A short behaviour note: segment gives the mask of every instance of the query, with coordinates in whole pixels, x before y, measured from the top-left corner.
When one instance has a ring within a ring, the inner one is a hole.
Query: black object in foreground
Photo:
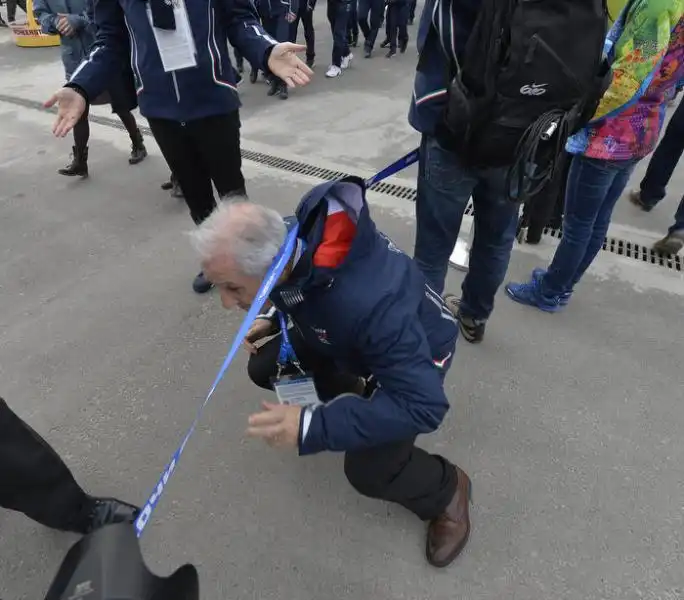
[[[154,575],[145,564],[134,528],[129,522],[106,526],[84,537],[69,550],[47,593],[45,600],[199,600],[199,581],[196,567],[187,563],[167,578]]]

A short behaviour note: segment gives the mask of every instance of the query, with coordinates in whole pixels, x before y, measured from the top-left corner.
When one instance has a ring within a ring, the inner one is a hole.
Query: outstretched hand
[[[310,82],[313,72],[295,53],[306,51],[306,46],[287,42],[283,42],[274,46],[268,61],[268,67],[271,72],[287,84],[288,87],[304,86]]]
[[[45,108],[50,108],[57,104],[57,118],[53,126],[52,130],[55,136],[60,137],[65,137],[73,128],[83,114],[86,108],[86,102],[82,95],[70,88],[63,88],[58,91],[48,100],[44,104]]]

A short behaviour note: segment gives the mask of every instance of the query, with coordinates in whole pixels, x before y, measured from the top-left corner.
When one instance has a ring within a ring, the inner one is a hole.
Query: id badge
[[[285,405],[292,405],[304,407],[314,407],[322,404],[318,397],[313,378],[307,375],[287,375],[273,381],[273,385],[279,403]]]

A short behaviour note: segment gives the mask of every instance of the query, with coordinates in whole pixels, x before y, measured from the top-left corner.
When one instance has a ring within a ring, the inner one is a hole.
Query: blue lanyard
[[[137,536],[141,536],[182,454],[189,439],[194,432],[204,410],[224,376],[229,366],[247,334],[249,328],[261,309],[273,288],[277,282],[294,252],[299,227],[297,223],[289,233],[286,240],[271,266],[246,316],[241,325],[210,389],[199,409],[193,422],[183,439],[180,445],[174,453],[134,524]]]
[[[244,320],[241,325],[208,393],[197,411],[195,418],[167,465],[134,524],[137,536],[141,536],[153,513],[172,475],[189,439],[193,434],[202,415],[243,341],[249,329],[281,275],[295,250],[299,225],[297,223],[290,232],[267,274]],[[365,182],[369,187],[409,166],[418,160],[418,150],[416,149],[396,161]],[[282,333],[282,343],[278,363],[281,364],[281,356],[285,356],[284,365],[289,360],[303,373],[290,342],[284,315],[278,311]]]
[[[284,369],[290,364],[294,365],[303,376],[304,372],[298,360],[295,352],[290,340],[287,325],[287,320],[282,311],[278,310],[277,312],[281,329],[281,342],[277,364],[277,375],[276,379],[279,379]]]

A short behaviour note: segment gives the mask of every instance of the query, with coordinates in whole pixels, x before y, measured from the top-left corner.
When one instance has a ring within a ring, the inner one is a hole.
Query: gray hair
[[[190,233],[192,244],[204,262],[222,257],[228,257],[236,263],[239,270],[245,275],[263,278],[283,244],[287,231],[283,218],[276,210],[254,203],[237,201],[239,202],[220,202],[212,214],[194,231]]]

